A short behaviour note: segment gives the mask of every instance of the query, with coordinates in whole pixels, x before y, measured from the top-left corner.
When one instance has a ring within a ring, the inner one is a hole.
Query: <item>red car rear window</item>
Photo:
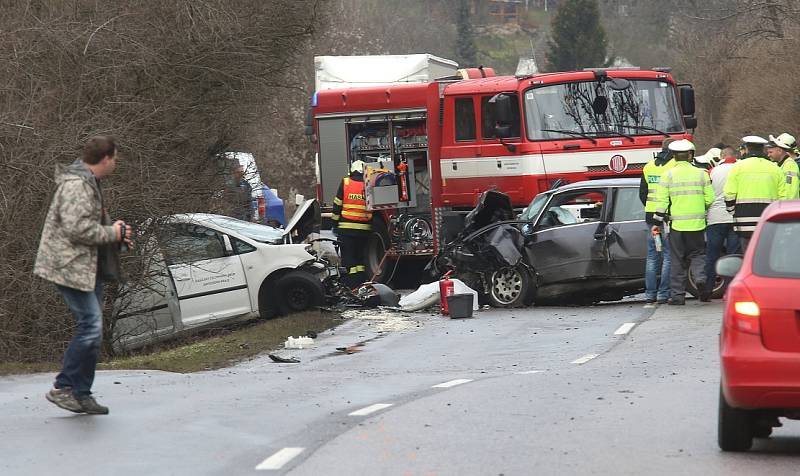
[[[753,270],[756,275],[767,277],[782,278],[793,278],[800,279],[800,220],[794,219],[783,221],[770,221],[764,224],[758,241],[753,263]]]

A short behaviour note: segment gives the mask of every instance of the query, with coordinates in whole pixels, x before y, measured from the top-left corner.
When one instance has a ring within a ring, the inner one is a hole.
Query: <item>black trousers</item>
[[[340,233],[337,237],[340,244],[340,250],[342,262],[342,266],[346,268],[347,273],[343,278],[343,282],[350,287],[355,287],[367,281],[372,276],[367,276],[366,258],[368,241],[369,234],[344,234]]]
[[[684,298],[688,277],[688,272],[690,267],[696,284],[705,283],[705,231],[677,231],[673,229],[669,235],[669,241],[671,257],[670,284],[672,297]]]

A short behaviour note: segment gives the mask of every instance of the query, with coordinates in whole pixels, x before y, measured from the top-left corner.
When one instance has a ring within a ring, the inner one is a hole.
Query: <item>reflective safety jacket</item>
[[[800,198],[800,168],[796,162],[790,157],[786,157],[780,165],[780,167],[785,176],[784,194],[781,199],[790,200]]]
[[[724,189],[725,200],[727,209],[734,214],[735,231],[745,238],[750,238],[755,228],[762,211],[772,202],[781,198],[785,193],[786,177],[776,163],[762,157],[749,157],[736,163],[729,173]]]
[[[332,219],[337,222],[337,229],[341,231],[346,230],[369,232],[372,228],[371,223],[373,213],[367,210],[365,191],[365,186],[360,174],[354,174],[354,176],[344,178],[336,196],[333,201],[334,205]]]
[[[676,163],[674,159],[671,159],[662,165],[657,165],[655,159],[647,163],[643,169],[643,175],[647,184],[647,196],[645,206],[645,213],[655,213],[657,208],[657,197],[659,185],[659,182],[664,172],[674,167]]]
[[[663,174],[659,183],[656,211],[654,218],[659,221],[665,220],[668,213],[671,221],[671,229],[678,231],[703,231],[706,227],[706,210],[712,203],[714,199],[714,191],[708,174],[705,170],[695,167],[687,161],[677,161],[674,166]]]

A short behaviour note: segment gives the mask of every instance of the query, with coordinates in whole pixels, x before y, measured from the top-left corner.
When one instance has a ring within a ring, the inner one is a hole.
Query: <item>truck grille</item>
[[[607,172],[611,171],[608,165],[596,165],[594,166],[588,166],[587,169],[588,172]],[[642,170],[646,164],[644,163],[632,163],[627,165],[626,171],[635,170]]]

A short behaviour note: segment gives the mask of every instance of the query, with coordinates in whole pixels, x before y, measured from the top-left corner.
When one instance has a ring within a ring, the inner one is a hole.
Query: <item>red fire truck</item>
[[[467,79],[445,78],[428,83],[398,84],[317,91],[312,102],[313,129],[308,129],[317,148],[317,194],[324,211],[331,205],[341,179],[347,175],[351,161],[362,160],[367,164],[366,187],[369,207],[374,210],[374,232],[368,250],[369,269],[385,276],[402,256],[431,258],[440,243],[446,243],[462,229],[464,215],[475,206],[482,191],[496,189],[509,195],[515,207],[524,208],[538,193],[549,189],[556,183],[625,176],[639,176],[644,165],[659,151],[664,138],[692,138],[689,130],[695,128],[693,87],[676,83],[667,69],[647,70],[624,68],[538,74],[521,77],[492,75],[491,70],[472,69]]]

